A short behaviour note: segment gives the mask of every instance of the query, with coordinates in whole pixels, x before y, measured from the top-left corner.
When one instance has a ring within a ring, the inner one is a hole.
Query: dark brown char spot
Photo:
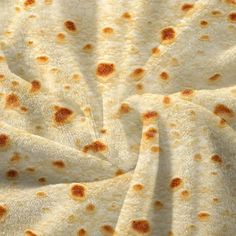
[[[85,229],[81,228],[83,229],[81,229],[77,232],[77,236],[87,236],[88,235]]]
[[[0,74],[0,81],[6,80],[5,79],[5,78],[4,74]]]
[[[49,60],[49,58],[47,56],[44,55],[36,57],[36,61],[40,64],[46,64]]]
[[[177,177],[175,179],[174,177],[171,181],[170,186],[172,189],[176,189],[181,186],[182,186],[183,182],[183,180],[181,178]]]
[[[37,234],[31,230],[26,230],[25,232],[25,236],[37,236]]]
[[[148,221],[146,220],[133,220],[131,224],[133,230],[141,234],[149,233],[150,231],[150,226]]]
[[[108,225],[104,225],[102,226],[101,227],[101,231],[104,235],[108,236],[109,235],[113,236],[115,232],[114,228],[112,226]]]
[[[7,147],[9,145],[10,141],[9,137],[5,134],[0,134],[0,149],[3,148]]]
[[[217,164],[221,164],[222,162],[222,160],[220,156],[216,154],[211,157],[212,162],[216,163]]]
[[[210,214],[207,212],[200,212],[199,211],[198,216],[199,221],[208,221],[210,217]]]
[[[229,117],[227,118],[231,118],[234,117],[234,113],[232,109],[228,108],[226,105],[222,104],[217,104],[214,109],[214,113],[217,115],[221,116],[223,115]]]
[[[180,93],[184,96],[191,96],[193,94],[193,90],[191,89],[185,89]]]
[[[115,69],[115,65],[112,63],[101,63],[99,64],[98,64],[96,72],[97,76],[105,77],[110,76],[113,72],[114,74]]]
[[[145,113],[142,115],[143,120],[155,119],[158,118],[159,115],[158,114],[156,111],[149,111]]]
[[[33,80],[31,83],[31,90],[29,91],[34,92],[36,92],[40,90],[41,86],[40,82],[36,80]]]
[[[170,27],[168,27],[161,30],[161,41],[164,43],[172,43],[174,40],[176,36],[176,32],[175,32],[174,28]]]
[[[114,28],[108,27],[104,27],[106,28],[102,28],[104,29],[102,30],[104,34],[112,34],[114,30],[112,29]]]
[[[6,177],[10,179],[13,179],[18,177],[18,172],[16,170],[12,169],[11,169],[6,172]]]
[[[74,112],[69,109],[64,107],[58,107],[56,108],[57,110],[54,115],[54,119],[57,124],[61,125],[71,120],[73,113]]]
[[[18,107],[20,104],[20,103],[19,99],[17,95],[12,93],[12,94],[7,95],[5,105],[6,108],[10,108],[10,109]]]
[[[145,71],[143,68],[136,68],[130,75],[131,78],[137,81],[143,78]]]
[[[20,157],[19,153],[15,152],[12,156],[10,160],[10,161],[15,163],[20,161],[21,157]]]
[[[105,151],[107,149],[107,145],[106,145],[100,141],[98,140],[96,141],[95,141],[90,144],[84,146],[83,151],[84,152],[86,153],[87,152],[90,150],[94,152],[94,153],[99,152]]]
[[[0,220],[4,218],[6,216],[7,212],[7,208],[5,206],[1,205],[0,206]]]
[[[222,13],[218,10],[214,10],[210,13],[214,16],[221,16]]]
[[[231,12],[228,16],[228,20],[231,22],[236,23],[236,12]]]
[[[65,42],[66,36],[63,32],[59,33],[58,33],[56,37],[57,42],[58,42],[60,43]]]
[[[71,187],[70,191],[72,198],[76,200],[83,200],[86,196],[86,190],[84,186],[79,184],[75,184]]]
[[[163,71],[160,75],[160,78],[163,80],[168,80],[169,76],[167,72]]]
[[[93,47],[93,45],[91,44],[86,44],[85,46],[84,44],[83,51],[87,53],[88,53],[92,51]]]
[[[208,80],[212,82],[220,79],[221,78],[220,74],[215,74],[208,79]]]
[[[200,24],[202,27],[207,27],[208,26],[208,22],[206,20],[202,20],[201,19]]]
[[[144,189],[144,186],[141,184],[134,184],[133,186],[133,190],[137,192],[138,192]]]
[[[65,163],[61,160],[57,160],[52,162],[53,166],[57,167],[58,168],[65,168]]]
[[[33,6],[36,2],[35,0],[25,0],[24,2],[24,6],[27,7]]]
[[[153,48],[152,49],[152,55],[157,56],[160,54],[160,49],[156,47],[155,47]]]
[[[45,181],[47,181],[45,177],[42,177],[38,179],[39,182],[43,184],[47,182]]]
[[[125,20],[130,20],[131,18],[131,14],[129,12],[125,12],[122,14],[122,18],[127,19]]]
[[[182,5],[181,10],[185,12],[187,12],[192,9],[194,8],[194,4],[186,3]]]
[[[68,20],[64,22],[64,25],[67,30],[71,32],[75,32],[77,30],[76,26],[74,22],[70,20]]]
[[[117,176],[124,174],[124,171],[122,169],[118,169],[115,174]]]
[[[154,203],[155,209],[157,210],[161,210],[159,209],[163,208],[163,206],[164,206],[162,202],[158,200],[157,199]]]

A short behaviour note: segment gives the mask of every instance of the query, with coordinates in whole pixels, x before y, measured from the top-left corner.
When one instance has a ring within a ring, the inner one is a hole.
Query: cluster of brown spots
[[[61,160],[55,160],[57,161],[53,161],[52,164],[54,167],[62,169],[63,168],[65,168],[65,163]]]
[[[191,89],[183,89],[185,90],[181,91],[181,95],[184,96],[188,97],[193,95],[193,90]]]
[[[43,55],[41,56],[36,57],[37,64],[38,63],[40,64],[44,64],[48,63],[49,60],[48,56]]]
[[[7,208],[5,206],[1,205],[0,206],[0,222],[4,217],[5,219],[5,217],[7,213]]]
[[[141,184],[134,184],[133,186],[133,190],[137,192],[138,192],[144,189],[144,186]]]
[[[83,229],[81,229],[77,232],[77,236],[87,236],[88,235],[85,229],[81,228]]]
[[[70,110],[70,109],[63,107],[55,107],[56,111],[57,110],[54,115],[54,119],[57,124],[59,125],[63,125],[63,124],[68,122],[71,121],[73,115],[73,111]]]
[[[160,49],[156,47],[152,48],[152,55],[155,56],[159,56],[160,54]]]
[[[202,158],[201,154],[198,153],[194,155],[193,159],[196,161],[201,161],[202,159]]]
[[[41,86],[40,82],[36,80],[33,80],[31,83],[31,87],[30,91],[32,92],[36,92],[40,90]]]
[[[148,221],[146,220],[140,220],[142,219],[138,220],[139,219],[135,220],[134,220],[131,222],[131,226],[133,230],[141,234],[149,233],[150,231],[150,225]]]
[[[115,65],[112,63],[102,63],[98,64],[96,71],[96,75],[100,77],[107,77],[113,74],[115,70]]]
[[[216,154],[212,156],[211,157],[211,161],[217,164],[221,164],[222,162],[222,160],[220,156]]]
[[[0,134],[0,149],[3,149],[9,146],[10,142],[9,136],[8,136],[5,134]]]
[[[190,195],[190,194],[188,190],[185,190],[180,193],[180,197],[184,200],[188,199]]]
[[[5,57],[4,56],[0,56],[0,63],[4,62],[5,61]]]
[[[118,169],[115,174],[117,176],[124,174],[124,171],[120,169]]]
[[[173,27],[168,27],[161,30],[161,42],[165,44],[168,44],[173,43],[176,37],[176,33]]]
[[[102,31],[104,34],[109,35],[113,33],[114,32],[113,28],[109,27],[106,27],[102,29]]]
[[[42,198],[47,196],[47,194],[45,193],[46,192],[40,191],[36,193],[36,196]]]
[[[95,207],[94,204],[90,203],[86,206],[86,211],[89,213],[91,213],[95,211]]]
[[[169,76],[167,72],[164,71],[160,73],[160,79],[164,80],[168,80],[169,78]]]
[[[20,153],[15,152],[10,159],[10,161],[15,163],[19,162],[21,158],[19,154]]]
[[[122,18],[128,20],[130,20],[132,17],[130,13],[129,12],[125,12],[122,14]]]
[[[66,39],[66,37],[65,33],[61,32],[57,34],[56,37],[56,41],[59,43],[64,43]]]
[[[4,74],[0,74],[0,81],[6,80],[5,79],[5,78]]]
[[[162,209],[164,206],[164,205],[161,201],[157,200],[154,202],[155,209],[158,210]]]
[[[160,147],[158,146],[152,146],[151,148],[151,152],[155,153],[159,153],[160,151]]]
[[[25,8],[26,7],[30,7],[34,5],[35,5],[36,1],[34,0],[25,0],[24,3]]]
[[[11,109],[18,107],[20,104],[20,103],[19,99],[17,95],[13,93],[12,93],[6,96],[6,98],[5,107]]]
[[[200,212],[199,211],[198,216],[199,221],[205,222],[203,221],[208,221],[210,217],[210,214],[206,212]]]
[[[150,128],[144,133],[144,137],[147,139],[153,139],[155,136],[157,132],[158,131],[154,128]]]
[[[126,103],[122,103],[119,109],[119,113],[122,114],[126,114],[130,112],[131,110],[130,106]]]
[[[171,98],[167,96],[164,96],[163,101],[164,106],[165,105],[169,105],[171,102]]]
[[[84,185],[78,184],[74,184],[70,189],[70,193],[71,197],[75,200],[84,200],[86,197],[86,187]]]
[[[170,185],[171,189],[175,190],[182,186],[183,184],[183,180],[181,178],[177,177],[175,178],[174,178],[171,180]]]
[[[47,182],[46,178],[45,177],[41,177],[38,179],[39,183],[44,184]]]
[[[131,79],[136,80],[134,81],[138,81],[143,78],[144,74],[145,74],[145,70],[142,68],[136,68],[133,72],[132,71],[130,75],[129,75]]]
[[[207,27],[208,26],[208,22],[205,20],[201,20],[200,23],[201,27]]]
[[[232,109],[228,108],[226,105],[222,104],[217,104],[214,109],[214,114],[218,115],[219,116],[224,119],[232,118],[234,117],[234,113]]]
[[[93,45],[91,44],[86,44],[85,46],[84,44],[83,50],[84,52],[89,53],[92,51],[93,47]]]
[[[115,233],[115,231],[113,227],[109,225],[104,225],[100,227],[101,232],[106,236],[113,236]]]
[[[193,9],[194,8],[194,4],[188,3],[186,3],[181,6],[181,10],[184,12],[187,12]]]
[[[231,22],[236,23],[236,12],[231,12],[228,16],[228,20]]]
[[[219,80],[221,77],[221,75],[217,73],[215,74],[208,79],[211,83],[212,82]]]
[[[218,10],[214,10],[210,13],[214,16],[221,16],[223,14]]]
[[[201,36],[200,36],[199,40],[204,41],[209,41],[209,36],[207,35],[203,35]]]
[[[26,235],[24,236],[37,236],[37,235],[34,231],[30,230],[26,230],[24,234]]]
[[[84,152],[86,153],[87,152],[90,150],[94,152],[94,153],[98,152],[102,152],[107,150],[107,145],[106,145],[100,141],[98,140],[96,141],[95,141],[90,144],[84,146],[83,151]]]
[[[77,28],[74,22],[70,20],[68,20],[64,22],[64,25],[65,29],[69,31],[70,32],[76,32]]]
[[[15,169],[11,169],[6,172],[6,177],[10,179],[13,179],[18,177],[18,173]]]

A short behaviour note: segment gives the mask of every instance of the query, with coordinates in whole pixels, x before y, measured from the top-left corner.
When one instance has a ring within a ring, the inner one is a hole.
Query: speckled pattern
[[[236,36],[236,0],[0,0],[0,211],[0,236],[231,236],[235,236],[236,228]]]

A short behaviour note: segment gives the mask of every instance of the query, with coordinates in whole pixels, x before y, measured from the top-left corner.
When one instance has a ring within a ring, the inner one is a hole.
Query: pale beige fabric
[[[230,0],[23,0],[0,0],[0,7],[0,152],[0,236],[111,236],[143,235],[164,236],[234,236],[236,231],[236,175],[235,171],[236,155],[236,0]]]

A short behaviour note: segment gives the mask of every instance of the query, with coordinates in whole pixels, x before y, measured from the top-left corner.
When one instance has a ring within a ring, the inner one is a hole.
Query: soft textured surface
[[[168,236],[236,236],[236,175],[235,168],[236,159],[236,0],[94,0],[0,0],[0,7],[0,163],[0,236],[116,236],[139,235]]]

